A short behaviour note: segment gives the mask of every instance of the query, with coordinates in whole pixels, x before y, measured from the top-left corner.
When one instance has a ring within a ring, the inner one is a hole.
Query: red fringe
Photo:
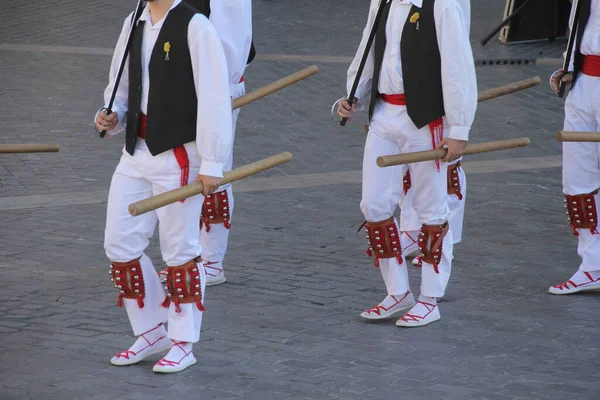
[[[230,229],[231,227],[231,225],[229,221],[227,220],[225,221],[224,222],[224,226],[226,229]]]
[[[203,312],[204,310],[205,312],[205,307],[204,307],[202,302],[200,298],[198,297],[195,302],[198,309],[199,310]]]
[[[175,157],[181,170],[181,174],[180,185],[185,186],[189,183],[189,158],[186,150],[184,146],[180,145],[173,149]],[[182,204],[185,200],[185,199],[179,200]]]
[[[169,297],[166,297],[164,301],[161,304],[161,306],[165,308],[169,308],[169,307],[171,303],[171,301]]]
[[[401,265],[403,264],[403,260],[401,254],[397,254],[399,255],[396,255],[396,257],[400,265]]]
[[[433,150],[434,150],[443,139],[443,118],[440,117],[434,121],[429,124],[431,134]],[[435,160],[437,170],[440,171],[440,160]]]
[[[404,195],[406,195],[411,187],[412,185],[411,179],[411,175],[410,170],[407,170],[403,179],[403,191]]]
[[[143,297],[142,298],[141,296],[137,298],[138,307],[141,309],[144,308],[144,304]]]
[[[117,306],[119,307],[123,307],[124,305],[124,299],[123,301],[124,297],[123,294],[119,294],[117,302]]]

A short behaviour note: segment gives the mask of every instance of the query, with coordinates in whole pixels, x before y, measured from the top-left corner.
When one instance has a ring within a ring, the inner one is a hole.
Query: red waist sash
[[[596,77],[600,77],[600,56],[590,55],[585,55],[583,61],[582,72],[586,75]]]

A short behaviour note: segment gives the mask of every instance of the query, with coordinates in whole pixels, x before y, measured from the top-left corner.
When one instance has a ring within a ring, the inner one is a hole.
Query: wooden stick
[[[561,142],[600,142],[600,132],[583,132],[563,131],[559,131],[556,136],[557,140]]]
[[[234,110],[249,104],[259,99],[267,96],[277,91],[292,85],[313,75],[318,72],[318,67],[315,65],[304,69],[267,85],[238,98],[233,101],[233,108]]]
[[[159,208],[176,202],[203,193],[203,183],[199,182],[187,185],[174,190],[168,191],[159,195],[148,198],[129,205],[129,213],[133,216],[137,216]],[[285,152],[244,166],[225,173],[223,178],[220,184],[227,184],[247,177],[285,163],[293,159],[292,153]]]
[[[509,84],[487,90],[479,92],[478,97],[478,102],[482,102],[498,97],[509,94],[539,85],[541,82],[541,78],[538,76]]]
[[[377,157],[377,164],[380,168],[425,161],[443,159],[447,153],[446,147],[441,149],[433,150],[385,156]],[[531,140],[525,136],[521,138],[467,145],[465,150],[464,155],[468,155],[503,150],[528,146]]]
[[[53,144],[0,144],[0,153],[29,153],[52,152],[56,152],[60,151],[60,146]]]

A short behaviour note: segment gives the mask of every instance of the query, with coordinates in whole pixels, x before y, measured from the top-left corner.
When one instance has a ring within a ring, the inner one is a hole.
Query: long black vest
[[[575,80],[582,69],[584,55],[581,54],[581,46],[585,28],[589,20],[591,13],[591,0],[579,0],[582,1],[579,22],[577,30],[575,47],[574,58],[574,74]]]
[[[164,21],[151,55],[149,65],[149,80],[150,84],[147,111],[146,142],[152,155],[156,155],[184,144],[196,140],[197,100],[190,54],[187,40],[189,23],[198,11],[183,2],[171,10]],[[129,91],[126,142],[126,150],[130,155],[134,152],[138,133],[141,109],[142,71],[142,58],[141,54],[144,28],[144,21],[140,21],[134,33],[129,58]],[[170,46],[168,57],[165,48],[168,42]]]
[[[433,121],[445,115],[443,96],[441,72],[441,60],[436,33],[434,13],[434,6],[435,0],[423,0],[422,8],[412,6],[403,30],[401,40],[401,56],[402,70],[407,107],[407,113],[417,128],[421,128]],[[385,49],[387,43],[386,34],[386,26],[392,1],[385,5],[380,23],[377,29],[374,47],[374,73],[372,83],[371,103],[369,109],[369,119],[372,118],[375,105],[380,95],[378,87]],[[418,23],[411,23],[410,19],[415,13],[419,14]]]

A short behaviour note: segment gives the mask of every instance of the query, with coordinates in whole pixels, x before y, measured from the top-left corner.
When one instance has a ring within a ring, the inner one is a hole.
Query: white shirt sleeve
[[[477,85],[474,61],[462,10],[456,0],[438,0],[435,5],[434,13],[436,26],[437,37],[441,58],[442,80],[444,105],[446,114],[446,120],[450,128],[448,137],[459,140],[468,140],[471,126],[473,122],[477,106]]]
[[[354,83],[363,54],[377,13],[379,1],[377,0],[372,0],[367,23],[363,31],[362,39],[355,56],[347,72],[347,93],[349,98],[352,87]],[[361,76],[355,96],[363,105],[370,92],[374,71],[374,46],[371,46],[365,67]]]
[[[196,140],[201,162],[200,174],[222,178],[224,165],[232,149],[233,141],[232,114],[232,108],[230,96],[228,71],[225,56],[221,42],[214,28],[203,15],[197,14],[190,22],[188,30],[188,42],[198,103]]]
[[[218,35],[221,40],[227,63],[229,72],[229,81],[230,85],[237,85],[244,74],[250,50],[252,38],[252,7],[251,0],[229,0],[227,1],[211,2],[211,8],[210,21],[215,28]]]
[[[104,92],[104,107],[108,108],[110,100],[126,45],[130,31],[131,23],[133,16],[133,12],[125,19],[121,33],[116,45],[111,64],[109,76],[109,82]],[[128,98],[129,82],[128,75],[129,57],[125,65],[117,91],[114,103],[111,111],[118,114],[118,123],[114,129],[109,132],[112,136],[125,130],[126,124],[126,119],[128,104]],[[99,110],[94,118],[94,124],[99,112]]]

